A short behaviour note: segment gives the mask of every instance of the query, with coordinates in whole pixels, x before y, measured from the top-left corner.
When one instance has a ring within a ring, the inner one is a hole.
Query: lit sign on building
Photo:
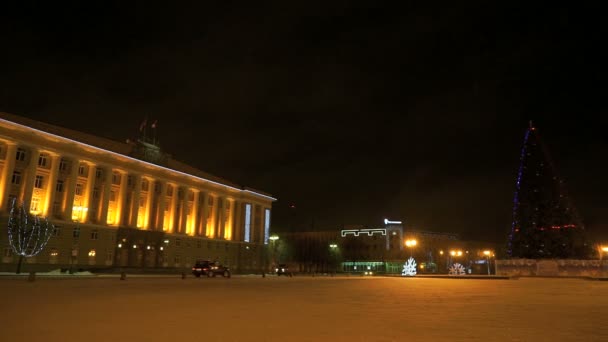
[[[361,234],[366,234],[369,236],[373,236],[374,234],[378,234],[384,236],[388,235],[387,234],[386,229],[352,229],[348,230],[342,230],[341,232],[341,236],[344,237],[348,235],[353,235],[357,237]]]
[[[386,219],[384,219],[384,223],[385,225],[392,224],[402,224],[402,221],[393,221]]]

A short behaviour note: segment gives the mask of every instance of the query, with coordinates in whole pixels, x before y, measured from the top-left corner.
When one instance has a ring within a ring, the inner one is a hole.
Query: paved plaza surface
[[[123,281],[116,278],[58,279],[37,278],[35,282],[28,282],[24,279],[0,279],[0,341],[271,341],[608,341],[608,282],[578,279],[522,278],[515,280],[475,280],[385,277],[269,277],[193,278],[128,277]]]

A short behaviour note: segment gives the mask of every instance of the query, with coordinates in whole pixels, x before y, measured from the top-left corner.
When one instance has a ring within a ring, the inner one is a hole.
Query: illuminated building
[[[279,262],[290,264],[294,272],[334,272],[386,274],[398,274],[402,272],[404,262],[411,256],[415,258],[418,265],[418,273],[447,273],[448,266],[453,262],[460,262],[471,268],[474,273],[483,274],[487,273],[486,259],[483,255],[483,249],[497,250],[494,243],[461,240],[457,234],[419,230],[404,227],[403,222],[385,220],[384,225],[376,228],[368,228],[361,226],[350,226],[338,231],[290,232],[278,233],[280,245],[278,249]],[[452,257],[449,252],[453,250],[461,251],[461,255]]]
[[[122,143],[0,112],[0,223],[4,233],[12,199],[24,204],[31,214],[47,217],[56,227],[48,246],[37,256],[27,260],[31,269],[45,269],[71,266],[79,268],[120,267],[149,268],[176,267],[190,267],[197,258],[217,260],[237,270],[258,270],[263,256],[264,245],[268,243],[271,208],[274,198],[262,192],[237,185],[179,162],[162,152],[155,142],[144,137],[135,142]],[[0,241],[3,253],[0,270],[13,270],[17,258],[13,257],[6,235],[1,234]]]

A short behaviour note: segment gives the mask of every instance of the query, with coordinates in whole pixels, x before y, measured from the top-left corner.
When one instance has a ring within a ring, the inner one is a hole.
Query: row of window
[[[49,248],[48,250],[49,256],[50,258],[55,259],[59,257],[60,253],[58,249],[56,248]],[[7,258],[9,258],[13,257],[14,253],[11,247],[6,247],[4,250],[3,256]],[[106,261],[113,261],[113,251],[110,250],[106,252]],[[94,249],[90,249],[87,254],[89,258],[95,258],[97,254],[96,250]],[[69,250],[69,255],[73,255],[73,251]]]

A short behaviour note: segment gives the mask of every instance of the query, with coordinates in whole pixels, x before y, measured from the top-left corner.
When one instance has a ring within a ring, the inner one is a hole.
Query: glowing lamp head
[[[601,248],[603,252],[608,252],[608,246],[604,246]]]
[[[489,250],[485,250],[484,252],[483,250],[483,254],[486,256],[490,256],[491,252]]]

